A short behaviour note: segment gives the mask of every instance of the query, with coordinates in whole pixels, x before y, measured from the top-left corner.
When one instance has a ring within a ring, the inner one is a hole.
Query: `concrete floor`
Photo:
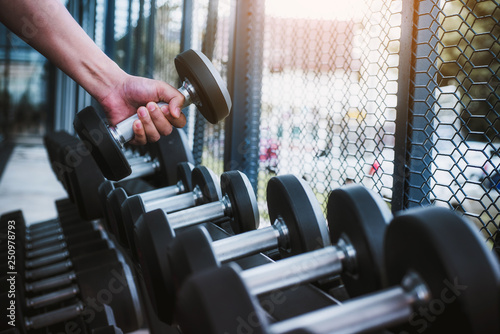
[[[36,138],[28,141],[17,143],[12,154],[9,159],[0,180],[0,214],[16,210],[22,210],[27,224],[39,222],[55,218],[58,215],[55,207],[55,200],[68,197],[65,191],[56,178],[50,166],[46,151],[41,139]]]

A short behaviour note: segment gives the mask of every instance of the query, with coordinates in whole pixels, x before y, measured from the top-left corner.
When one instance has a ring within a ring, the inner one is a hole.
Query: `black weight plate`
[[[137,253],[137,257],[141,267],[147,291],[156,314],[172,314],[172,303],[163,296],[173,296],[173,282],[170,281],[171,277],[167,253],[168,246],[175,236],[175,232],[173,231],[168,223],[165,213],[161,210],[157,209],[142,215],[138,220],[136,225],[134,234]]]
[[[257,306],[258,302],[255,297],[248,294],[246,286],[238,274],[239,270],[230,265],[225,265],[219,268],[210,269],[191,276],[185,283],[179,292],[177,307],[177,321],[183,333],[188,334],[204,333],[208,334],[231,333],[243,333],[264,334],[267,321],[263,309]]]
[[[184,281],[194,273],[197,273],[207,269],[220,266],[219,262],[216,258],[212,246],[212,240],[206,228],[202,226],[196,226],[196,227],[184,230],[178,233],[171,245],[168,252],[168,256],[173,279],[172,280],[177,290],[181,287]]]
[[[181,80],[185,82],[186,78],[193,86],[200,103],[195,102],[196,106],[207,121],[213,124],[217,123],[225,118],[229,115],[232,105],[229,93],[221,77],[212,64],[205,55],[200,52],[191,49],[178,54],[174,60],[175,66]]]
[[[123,203],[121,207],[121,222],[125,237],[124,241],[125,241],[128,248],[133,251],[136,247],[135,242],[133,235],[134,228],[136,223],[142,214],[146,212],[142,198],[138,195],[134,195],[127,198]]]
[[[410,271],[414,271],[423,279],[431,293],[430,302],[417,308],[404,329],[411,333],[420,333],[424,330],[428,333],[500,333],[498,317],[500,313],[498,291],[500,279],[500,265],[492,252],[486,248],[486,243],[472,225],[446,208],[432,207],[409,210],[397,216],[388,227],[384,249],[389,285],[400,284],[404,276]]]
[[[239,171],[229,171],[221,174],[221,185],[222,193],[228,196],[231,204],[231,209],[232,215],[231,226],[235,234],[257,229],[260,223],[260,219],[256,197],[253,189],[247,176]]]
[[[76,114],[74,122],[74,126],[75,130],[79,136],[88,146],[97,164],[106,178],[115,181],[119,180],[131,174],[131,168],[122,151],[118,144],[114,139],[105,123],[99,116],[94,108],[90,106],[85,108]]]
[[[75,258],[90,253],[88,252],[93,252],[105,249],[108,249],[115,246],[108,240],[104,239],[98,239],[100,240],[95,240],[84,242],[86,243],[71,245],[67,246],[70,253],[71,258]]]
[[[284,175],[275,177],[268,182],[267,189],[267,198],[268,210],[272,225],[280,216],[286,224],[289,234],[289,240],[290,244],[288,249],[280,248],[280,253],[282,257],[286,257],[299,254],[310,251],[330,245],[326,221],[317,200],[307,184],[293,175]]]
[[[127,236],[126,230],[126,226],[123,220],[121,208],[123,203],[129,198],[126,192],[123,188],[116,188],[107,196],[106,203],[106,215],[108,224],[112,233],[118,238],[118,242],[123,245],[127,247],[129,246]]]
[[[192,191],[193,188],[192,183],[192,170],[194,169],[194,165],[192,163],[188,162],[182,162],[177,165],[177,180],[181,182],[183,184],[184,188],[184,189],[183,193]]]
[[[151,155],[159,159],[160,167],[160,171],[156,177],[159,186],[167,186],[176,184],[178,180],[177,175],[177,167],[178,163],[185,162],[194,163],[194,159],[191,151],[189,147],[187,136],[183,130],[173,127],[170,135],[161,137],[158,141],[152,144],[153,148]]]
[[[342,278],[348,292],[351,297],[362,295],[381,289],[387,285],[387,281],[383,264],[383,249],[384,237],[387,226],[393,217],[387,205],[378,194],[360,185],[351,184],[332,191],[328,199],[327,216],[332,244],[337,244],[341,237],[348,239],[356,252],[356,260],[353,269],[344,268]]]
[[[137,330],[143,325],[143,317],[137,290],[134,278],[128,266],[119,262],[107,263],[101,266],[85,271],[79,273],[78,281],[83,301],[86,301],[88,297],[97,302],[97,305],[108,304],[113,310],[115,319],[118,326],[126,332]]]
[[[109,180],[105,180],[99,185],[98,190],[99,200],[101,203],[105,203],[107,196],[115,189],[114,182]]]
[[[198,166],[193,169],[192,174],[192,182],[193,188],[198,186],[202,193],[203,197],[200,203],[196,203],[199,205],[202,204],[209,203],[221,200],[221,192],[218,179],[217,177],[211,170],[204,166]]]
[[[71,153],[68,149],[65,153],[75,156],[76,160],[69,175],[69,181],[71,185],[74,200],[79,212],[80,216],[88,220],[101,218],[103,215],[101,204],[99,201],[98,188],[105,180],[101,172],[95,162],[90,156],[88,151],[82,153],[71,148]]]

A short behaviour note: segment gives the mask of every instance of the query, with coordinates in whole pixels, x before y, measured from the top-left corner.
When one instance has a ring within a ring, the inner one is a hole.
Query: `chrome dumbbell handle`
[[[56,287],[67,285],[74,281],[76,278],[76,274],[73,270],[71,272],[59,275],[44,279],[29,283],[28,282],[25,286],[26,291],[35,293],[46,290],[52,289]]]
[[[199,187],[195,187],[195,189],[191,192],[165,198],[161,198],[153,201],[144,202],[144,207],[146,212],[152,211],[156,209],[161,209],[167,213],[171,212],[176,211],[180,208],[187,208],[194,207],[197,203],[203,196],[203,195]]]
[[[26,279],[35,280],[59,274],[66,271],[73,266],[72,260],[66,260],[68,261],[61,262],[51,265],[31,270],[26,271],[25,275]]]
[[[185,188],[182,182],[183,181],[178,181],[176,185],[161,188],[152,190],[150,191],[139,194],[137,195],[145,202],[147,202],[160,199],[172,197],[173,196],[184,192]]]
[[[25,327],[27,330],[32,329],[37,329],[42,328],[65,321],[75,318],[83,312],[84,306],[82,302],[49,312],[30,317],[25,319]]]
[[[231,205],[228,197],[224,196],[222,200],[202,205],[173,213],[167,215],[168,221],[173,229],[176,229],[194,225],[204,222],[221,218],[231,214]]]
[[[78,286],[72,284],[72,286],[42,295],[26,299],[26,306],[30,308],[38,308],[46,306],[55,304],[66,300],[73,297],[79,293]]]
[[[51,254],[58,252],[67,248],[67,245],[64,241],[58,244],[46,247],[41,248],[36,250],[26,252],[26,258],[30,259],[37,258]]]
[[[344,334],[378,330],[406,322],[414,311],[415,306],[428,302],[431,298],[428,287],[416,273],[409,273],[404,278],[401,286],[393,287],[372,294],[347,301],[341,306],[331,306],[270,325],[268,332],[274,334],[291,332],[299,328],[315,333],[339,333]]]
[[[37,268],[48,265],[53,263],[62,261],[70,256],[70,252],[66,250],[61,252],[48,255],[43,257],[39,257],[35,259],[26,261],[25,265],[27,269],[28,268]]]
[[[134,136],[133,127],[134,122],[139,119],[138,115],[136,114],[132,116],[119,123],[114,127],[109,127],[110,132],[114,139],[122,146],[127,142],[131,140]],[[190,92],[194,92],[194,89],[190,83],[186,80],[183,85],[178,89],[184,97],[185,99],[183,106],[183,108],[187,106],[193,102],[191,98]],[[157,104],[160,108],[165,105],[168,105],[164,101]]]
[[[278,230],[272,226],[248,232],[215,241],[212,244],[212,248],[216,259],[221,262],[237,259],[242,257],[248,255],[249,251],[252,253],[256,253],[278,247],[279,243],[280,234]]]

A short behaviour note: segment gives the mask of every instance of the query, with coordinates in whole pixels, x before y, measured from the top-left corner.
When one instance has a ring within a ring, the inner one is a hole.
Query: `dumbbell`
[[[40,273],[46,273],[45,276],[64,271],[66,267],[71,266],[74,259],[92,253],[103,250],[111,249],[115,247],[114,243],[108,239],[90,239],[84,238],[87,240],[64,246],[58,245],[52,248],[46,248],[39,250],[42,251],[48,250],[44,253],[40,252],[40,257],[24,259],[26,257],[19,253],[16,254],[16,268],[19,273],[24,276],[30,277],[34,274],[34,278],[40,277]],[[58,264],[60,265],[62,260],[63,268],[60,268],[54,272],[54,269],[58,268]],[[7,262],[1,268],[7,271]],[[47,273],[48,268],[53,268]]]
[[[199,52],[192,50],[186,50],[175,57],[175,65],[180,79],[184,82],[179,90],[185,96],[184,108],[190,104],[195,104],[201,113],[209,122],[214,124],[227,117],[231,108],[231,102],[229,94],[220,76],[206,56]],[[130,167],[123,155],[122,150],[123,145],[134,137],[132,126],[134,121],[138,119],[137,115],[130,117],[113,127],[107,127],[92,107],[86,107],[75,116],[74,127],[80,138],[90,146],[92,155],[106,178],[113,180],[120,180],[131,173]]]
[[[162,271],[167,268],[166,257],[167,250],[175,236],[177,230],[226,217],[231,218],[231,226],[235,234],[256,229],[259,223],[259,215],[254,191],[246,175],[238,171],[229,171],[221,174],[221,187],[223,196],[221,200],[169,214],[160,209],[154,210],[143,214],[137,221],[134,234],[137,255],[144,277],[148,291],[154,306],[156,298],[154,294],[165,295],[162,289],[157,291],[156,286],[161,286],[165,275]]]
[[[194,162],[184,131],[174,128],[168,137],[163,137],[155,143],[147,145],[150,147],[148,156],[133,159],[136,161],[133,165],[129,159],[131,166],[131,172],[122,182],[134,179],[141,178],[152,179],[153,183],[158,186],[168,186],[176,183],[176,167],[179,162]],[[80,214],[87,219],[95,219],[103,216],[102,202],[103,198],[99,196],[99,187],[105,180],[98,166],[88,152],[88,157],[84,159],[85,163],[77,161],[69,174],[69,179],[75,200],[78,205]]]
[[[80,292],[78,285],[87,283],[80,278],[86,275],[95,275],[104,278],[110,273],[106,267],[115,263],[126,263],[121,254],[114,249],[109,249],[98,253],[99,259],[94,258],[94,263],[88,263],[87,268],[78,270],[72,270],[68,272],[47,278],[36,281],[25,283],[25,291],[33,296],[26,298],[26,308],[38,308],[43,307],[64,301],[73,297]]]
[[[66,235],[62,234],[36,240],[35,243],[30,243],[23,245],[18,242],[16,256],[16,261],[21,273],[25,268],[34,268],[56,262],[66,258],[79,252],[85,251],[85,248],[91,245],[80,245],[83,243],[89,244],[90,241],[99,241],[107,238],[107,235],[92,223],[88,223],[92,226],[88,229],[82,230],[80,229],[71,234]],[[104,247],[104,245],[94,244],[94,247]],[[21,222],[20,218],[16,221]],[[5,252],[2,249],[2,254]]]
[[[127,332],[133,331],[139,329],[142,325],[143,321],[143,317],[140,305],[139,295],[130,269],[127,265],[119,262],[105,264],[102,268],[85,271],[80,272],[78,278],[81,283],[78,287],[78,297],[80,301],[72,305],[68,306],[48,312],[18,319],[17,324],[19,324],[21,331],[25,332],[30,329],[36,329],[46,327],[56,323],[71,319],[80,315],[90,315],[90,313],[84,314],[85,309],[92,307],[94,314],[103,311],[103,304],[108,304],[113,310],[116,320],[117,325]],[[16,309],[22,312],[20,299]],[[95,271],[98,270],[99,274]]]
[[[148,205],[156,205],[156,208],[160,208],[159,204],[169,201],[173,196],[193,192],[192,179],[192,171],[194,167],[190,162],[182,162],[177,165],[177,174],[178,180],[176,184],[171,186],[165,187],[134,195],[129,197],[123,188],[116,188],[111,191],[106,198],[106,219],[110,228],[118,238],[121,244],[129,246],[128,236],[124,227],[123,217],[121,212],[122,204],[128,200],[137,200],[139,203],[139,207],[145,207]],[[135,222],[140,213],[137,216],[127,217],[127,222]],[[135,214],[136,210],[132,210],[131,214]],[[214,200],[218,199],[217,193],[212,196],[217,196]],[[216,189],[213,186],[209,189]],[[215,180],[215,177],[210,178]]]
[[[252,333],[365,333],[387,328],[396,332],[417,333],[498,333],[500,329],[498,287],[500,280],[500,266],[472,225],[446,208],[433,207],[416,209],[397,215],[387,228],[384,245],[384,260],[389,287],[377,292],[346,301],[340,306],[329,307],[282,321],[270,324],[254,296],[258,292],[260,275],[249,277],[234,266],[226,266],[194,275],[187,280],[180,291],[178,301],[178,322],[183,333],[214,333],[235,332],[250,321]]]
[[[80,221],[76,220],[74,224],[68,224],[61,226],[43,230],[38,232],[39,233],[33,232],[27,233],[24,241],[26,249],[34,249],[42,247],[47,244],[54,243],[54,241],[61,241],[71,236],[76,234],[94,231],[98,230],[103,229],[102,225],[97,221]]]
[[[269,213],[274,225],[265,229],[245,233],[212,242],[208,232],[202,228],[192,229],[181,234],[174,240],[168,253],[172,278],[169,281],[178,288],[192,274],[253,253],[278,247],[283,257],[292,257],[248,270],[248,275],[260,277],[260,293],[296,284],[302,281],[315,281],[326,276],[332,277],[341,274],[342,280],[351,297],[381,289],[386,282],[383,266],[382,244],[386,228],[392,216],[387,205],[378,195],[360,185],[353,185],[331,191],[329,198],[327,214],[332,247],[328,238],[322,236],[326,231],[326,224],[322,216],[320,206],[311,190],[304,182],[291,175],[273,177],[268,184],[267,193]],[[273,228],[275,234],[273,239],[272,234]]]
[[[189,218],[198,216],[203,221],[211,220],[212,218],[205,219],[204,207],[207,215],[210,214],[209,208],[219,208],[218,214],[224,216],[220,205],[228,205],[227,199],[222,199],[221,190],[217,176],[211,170],[204,166],[199,166],[194,168],[191,175],[192,191],[159,201],[153,202],[145,202],[138,196],[133,196],[125,200],[120,209],[121,222],[117,221],[119,227],[126,238],[129,249],[135,249],[136,245],[133,234],[135,225],[140,216],[145,213],[158,209],[161,210],[170,217],[178,217],[182,222]],[[237,222],[247,223],[250,225],[241,227],[234,224],[236,229],[245,228],[255,228],[255,221],[249,220],[245,217]],[[256,202],[254,194],[252,199],[246,195],[242,200],[244,204],[249,204],[251,209]],[[240,179],[242,187],[241,192],[250,191],[246,177]],[[185,216],[182,212],[196,206],[201,208],[197,210],[191,211]],[[216,203],[211,206],[204,206],[210,203]],[[253,211],[249,217],[249,219],[253,218]]]
[[[106,235],[102,235],[102,238],[87,238],[87,236],[83,236],[83,240],[79,240],[70,246],[69,245],[59,251],[55,251],[51,253],[32,259],[27,259],[25,263],[26,270],[24,275],[28,279],[36,279],[49,276],[56,273],[61,272],[63,268],[58,271],[48,270],[46,269],[56,267],[62,263],[66,267],[71,267],[73,261],[79,257],[100,251],[110,249],[115,247],[114,243],[108,239]]]

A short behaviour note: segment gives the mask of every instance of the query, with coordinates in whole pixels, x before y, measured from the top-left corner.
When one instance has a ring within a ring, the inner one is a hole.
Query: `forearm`
[[[99,101],[103,100],[113,89],[123,81],[126,75],[116,64],[104,54],[71,16],[60,0],[0,0],[0,19],[7,27],[37,50],[78,83]]]

